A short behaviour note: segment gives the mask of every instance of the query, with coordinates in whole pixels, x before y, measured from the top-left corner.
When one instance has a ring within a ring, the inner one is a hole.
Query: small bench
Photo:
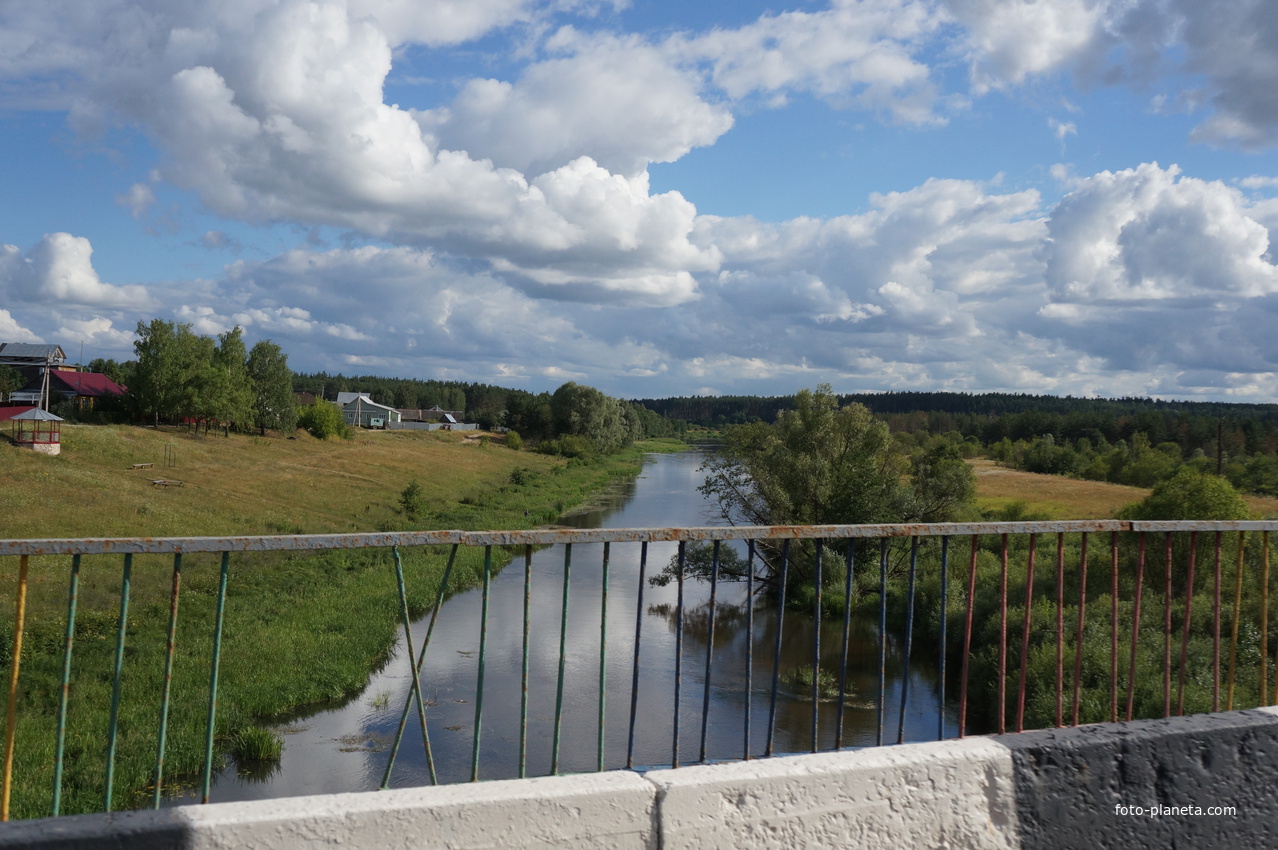
[[[184,486],[184,482],[180,480],[162,479],[155,479],[151,481],[153,486],[162,487]]]
[[[142,463],[136,463],[132,464],[131,468],[135,470],[140,469],[148,469],[153,468],[154,464],[153,462],[146,462]]]

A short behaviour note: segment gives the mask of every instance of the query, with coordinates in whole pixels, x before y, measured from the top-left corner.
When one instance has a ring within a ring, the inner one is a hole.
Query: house
[[[18,371],[29,380],[41,375],[45,368],[56,369],[65,367],[66,356],[60,346],[28,343],[0,343],[0,366],[10,366]]]
[[[49,372],[49,390],[51,398],[59,397],[72,401],[79,410],[92,410],[100,399],[122,396],[127,392],[127,388],[118,385],[104,374],[88,372],[53,371]]]
[[[11,394],[9,401],[31,403],[47,407],[46,394],[48,376],[57,370],[69,368],[65,366],[66,356],[60,346],[28,343],[0,343],[0,366],[7,366],[15,369],[24,380],[26,389]]]
[[[445,416],[452,416],[454,422],[459,422],[465,412],[458,410],[445,410],[436,405],[428,409],[399,409],[403,421],[410,422],[443,422]]]
[[[342,410],[347,424],[358,427],[371,428],[383,428],[390,424],[397,424],[402,420],[398,409],[374,402],[367,394],[355,392],[340,392],[336,403]]]

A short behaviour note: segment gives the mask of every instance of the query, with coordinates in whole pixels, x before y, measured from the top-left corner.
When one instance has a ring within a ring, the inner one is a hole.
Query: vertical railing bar
[[[1190,537],[1186,589],[1186,601],[1184,622],[1182,636],[1182,644],[1178,677],[1177,702],[1177,716],[1183,715],[1184,703],[1184,687],[1188,663],[1188,650],[1194,582],[1195,565],[1197,545],[1197,531],[1192,531]]]
[[[681,713],[682,653],[684,618],[684,574],[686,562],[686,541],[681,540],[678,544],[677,557],[677,588],[676,633],[674,684],[674,703],[672,737],[672,766],[677,768],[679,764],[680,724]]]
[[[1021,732],[1024,728],[1024,712],[1027,682],[1030,631],[1032,614],[1033,588],[1037,537],[1036,533],[1030,533],[1027,565],[1021,653],[1017,704],[1016,731]]]
[[[745,686],[743,759],[748,761],[751,757],[751,733],[753,690],[753,668],[754,597],[755,541],[751,539],[748,543],[746,609]]]
[[[161,713],[157,744],[152,804],[155,809],[159,809],[162,796],[163,770],[170,702],[172,671],[175,652],[176,634],[180,589],[182,553],[174,554],[174,562],[172,582],[171,604],[161,703]]]
[[[110,709],[105,772],[104,811],[108,812],[112,810],[113,786],[120,702],[122,686],[122,674],[131,582],[132,554],[125,554],[123,560],[119,617],[117,624],[117,638],[113,669],[111,705]]]
[[[1166,535],[1165,544],[1165,579],[1164,614],[1164,717],[1171,717],[1171,668],[1172,646],[1172,606],[1173,532],[1168,531]]]
[[[937,740],[944,740],[944,725],[946,709],[947,645],[948,570],[948,549],[949,535],[942,535],[941,540],[939,649],[939,670],[938,725]]]
[[[66,723],[69,699],[71,664],[73,649],[79,576],[82,556],[76,553],[72,558],[69,586],[67,624],[64,645],[64,651],[55,742],[55,756],[51,816],[57,817],[60,813],[65,743]]]
[[[492,561],[492,545],[485,545],[481,600],[481,612],[480,635],[477,670],[474,721],[474,730],[472,742],[472,755],[471,782],[478,782],[479,776],[485,677],[486,656]],[[558,731],[558,716],[556,722],[556,734]]]
[[[815,584],[813,658],[812,677],[811,752],[817,752],[819,743],[818,737],[820,694],[820,657],[821,647],[823,566],[822,562],[824,543],[823,539],[816,539],[815,544]]]
[[[1088,534],[1084,531],[1081,535],[1080,546],[1079,599],[1075,642],[1075,662],[1073,682],[1072,717],[1072,726],[1078,726],[1080,721],[1080,693],[1082,674],[1084,631],[1085,622],[1088,557]]]
[[[780,668],[780,660],[789,564],[789,538],[782,541],[779,599],[777,609],[777,620],[771,681],[771,691],[765,756],[769,757],[773,754]]]
[[[529,686],[531,593],[532,572],[531,567],[533,548],[531,544],[526,544],[524,550],[524,577],[522,623],[521,678],[519,748],[518,774],[521,779],[526,777],[527,757],[527,741]]]
[[[9,817],[14,751],[16,736],[16,711],[23,637],[24,632],[29,566],[29,555],[20,555],[19,574],[16,592],[14,631],[6,721],[6,731],[3,767],[3,774],[0,778],[0,821],[8,821]]]
[[[1137,665],[1138,638],[1141,622],[1141,606],[1146,554],[1146,541],[1145,532],[1139,532],[1137,569],[1132,618],[1132,632],[1128,673],[1126,714],[1125,719],[1129,721],[1133,720],[1134,702],[1134,693]]]
[[[1233,711],[1239,623],[1241,611],[1242,582],[1246,532],[1239,532],[1237,554],[1235,569],[1235,590],[1231,634],[1228,679],[1227,702],[1226,710]],[[1266,652],[1262,651],[1262,660]]]
[[[839,668],[839,694],[836,717],[835,750],[842,750],[843,732],[843,719],[846,703],[847,673],[850,637],[850,627],[853,587],[853,575],[855,538],[848,538],[847,543],[843,623]],[[942,697],[941,704],[945,705]]]
[[[455,562],[459,544],[453,544],[445,569],[437,589],[436,597],[426,635],[415,663],[416,672],[419,679],[427,651],[431,641],[434,629],[444,598],[449,579]],[[411,693],[405,701],[379,791],[388,789],[393,768],[406,726],[412,703]],[[427,764],[432,786],[438,782],[435,765],[430,752],[427,751]]]
[[[977,559],[979,546],[979,535],[973,534],[971,538],[971,549],[969,566],[962,655],[961,659],[958,730],[958,738],[964,738],[966,730],[966,713],[968,693],[968,685],[973,617]]]
[[[1057,534],[1056,617],[1056,706],[1055,725],[1058,729],[1063,726],[1063,648],[1064,644],[1063,637],[1064,576],[1065,565],[1064,550],[1064,535],[1061,531]]]
[[[641,545],[635,623],[635,636],[633,652],[633,663],[629,727],[626,768],[634,769],[634,750],[640,674],[640,646],[644,611],[643,602],[648,550],[648,541],[643,541]]]
[[[1265,530],[1262,534],[1262,599],[1261,603],[1262,611],[1260,655],[1261,706],[1268,706],[1272,704],[1268,692],[1268,639],[1270,560],[1269,551],[1269,532]],[[1274,680],[1278,683],[1278,670]]]
[[[566,663],[566,652],[572,543],[564,544],[564,570],[561,612],[561,628],[559,650],[556,701],[552,745],[551,775],[557,775],[559,764],[559,750],[561,731]]]
[[[708,718],[710,707],[710,702],[715,631],[715,624],[717,601],[717,586],[720,562],[720,551],[721,541],[715,540],[712,544],[711,590],[709,604],[709,620],[701,726],[699,761],[704,764],[707,758]]]
[[[1221,658],[1220,648],[1221,642],[1221,602],[1222,580],[1222,551],[1223,535],[1222,531],[1216,531],[1214,539],[1213,644],[1213,712],[1219,711],[1221,674],[1220,666]]]
[[[997,681],[997,731],[1000,735],[1006,732],[1006,673],[1008,578],[1008,535],[1004,532],[1001,536],[1000,611]]]
[[[226,594],[229,577],[229,552],[223,552],[220,566],[218,594],[216,604],[210,677],[209,698],[206,725],[205,754],[201,801],[205,805],[209,802],[212,779],[212,767],[220,660]]]
[[[880,538],[880,576],[879,599],[880,610],[879,625],[879,665],[878,692],[876,716],[876,746],[882,746],[884,738],[884,720],[886,705],[886,633],[887,606],[886,593],[888,555],[887,550],[888,542],[886,538]]]
[[[407,596],[402,559],[398,546],[393,546],[392,553],[404,632],[406,656],[409,661],[411,682],[410,689],[410,700],[415,700],[418,713],[423,741],[424,753],[429,763],[433,765],[433,755],[428,730],[427,719],[422,691],[419,671],[414,661],[416,657],[411,629],[411,618]]]
[[[1118,603],[1119,586],[1118,569],[1119,559],[1117,531],[1112,531],[1111,536],[1111,675],[1110,701],[1111,705],[1110,722],[1117,722],[1118,710],[1118,644],[1119,640]]]
[[[604,770],[605,740],[606,655],[607,649],[607,614],[610,559],[610,542],[603,542],[603,552],[600,621],[600,638],[598,714],[597,769],[600,773]]]
[[[915,593],[917,569],[918,535],[912,535],[911,542],[907,599],[907,611],[901,694],[901,700],[899,710],[897,744],[903,744],[905,737],[904,727],[908,701],[913,626],[914,622]]]

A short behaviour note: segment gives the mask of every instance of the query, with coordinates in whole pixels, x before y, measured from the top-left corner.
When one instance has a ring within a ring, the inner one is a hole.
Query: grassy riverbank
[[[672,450],[672,443],[642,445],[623,455],[589,465],[508,449],[498,442],[449,433],[371,432],[345,443],[242,436],[193,438],[183,433],[127,427],[70,427],[63,430],[64,454],[50,459],[6,447],[0,452],[0,509],[6,537],[163,536],[384,531],[418,528],[521,528],[544,524],[612,481],[638,472],[644,450]],[[239,729],[297,707],[356,694],[394,642],[400,611],[390,552],[375,550],[334,553],[285,553],[231,557],[217,712],[217,748],[224,749]],[[81,566],[62,802],[63,813],[101,810],[122,566],[120,558],[85,557]],[[53,784],[53,745],[67,613],[69,558],[31,558],[12,809],[14,818],[48,814]],[[149,798],[154,767],[173,559],[137,556],[133,565],[113,808],[141,805]],[[202,765],[219,558],[192,555],[184,560],[165,765],[166,787],[194,778]],[[418,613],[433,601],[448,553],[442,549],[404,552],[410,607]],[[0,643],[0,665],[10,666],[17,563],[13,558],[0,578]],[[481,576],[483,552],[460,553],[449,590],[472,586]],[[399,511],[399,495],[413,479],[421,485],[424,507],[413,518]],[[155,487],[152,478],[182,480],[182,487]],[[131,464],[151,462],[154,469],[133,470]]]

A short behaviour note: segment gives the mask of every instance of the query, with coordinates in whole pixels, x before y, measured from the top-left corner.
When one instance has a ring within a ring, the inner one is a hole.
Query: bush
[[[426,505],[421,485],[415,479],[401,492],[399,503],[404,513],[411,518],[415,518],[426,509]]]
[[[299,410],[298,425],[316,438],[325,440],[335,436],[348,439],[353,435],[350,428],[345,422],[341,410],[333,403],[317,399],[315,403],[303,407]]]
[[[522,449],[523,443],[522,438],[517,431],[511,431],[507,432],[505,440],[505,445],[509,448],[517,451]]]
[[[594,443],[586,437],[575,435],[564,435],[557,439],[542,442],[537,450],[544,454],[555,455],[571,459],[592,457],[596,454]]]
[[[1189,469],[1183,469],[1174,476],[1155,485],[1150,495],[1140,502],[1125,507],[1118,515],[1120,519],[1143,520],[1241,520],[1250,518],[1250,511],[1246,503],[1230,483],[1223,478]]]

